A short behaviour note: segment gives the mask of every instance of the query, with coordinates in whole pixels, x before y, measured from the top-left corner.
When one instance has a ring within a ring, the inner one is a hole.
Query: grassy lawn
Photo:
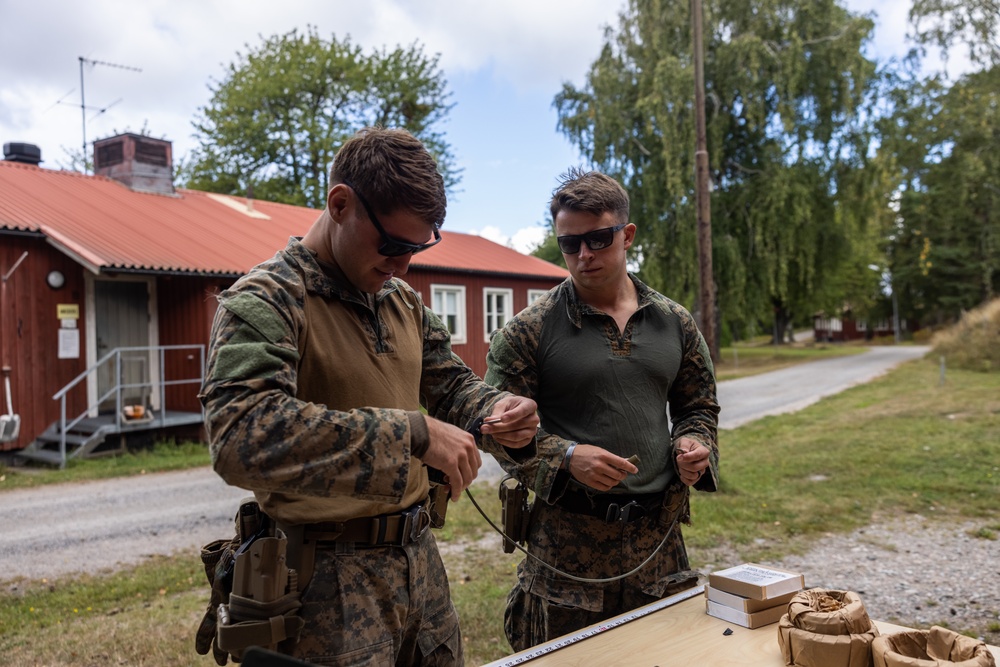
[[[981,539],[996,539],[996,509],[1000,504],[1000,468],[995,448],[1000,439],[1000,374],[950,370],[942,387],[936,362],[925,360],[908,363],[867,385],[858,386],[794,414],[771,417],[719,434],[722,453],[722,488],[717,494],[695,494],[692,503],[695,524],[684,531],[696,567],[712,561],[722,549],[735,561],[775,558],[806,549],[819,535],[849,531],[883,515],[916,512],[942,520],[982,518]],[[53,581],[9,581],[0,592],[0,651],[6,664],[44,664],[215,665],[213,659],[195,655],[192,638],[209,595],[196,554],[178,554],[169,558],[157,558],[137,568],[103,576],[70,577]],[[510,653],[501,629],[505,597],[514,581],[517,555],[501,552],[499,536],[493,535],[466,498],[449,508],[447,528],[437,534],[452,583],[452,593],[462,619],[468,665],[479,665]],[[477,500],[495,520],[500,517],[496,489],[482,483],[472,489]],[[1000,640],[997,628],[954,628],[984,634],[992,644]]]
[[[185,469],[209,465],[210,461],[207,445],[191,442],[179,443],[161,442],[149,449],[131,452],[125,455],[85,459],[71,459],[63,470],[46,467],[22,467],[6,468],[0,464],[0,491],[51,484],[128,476]]]

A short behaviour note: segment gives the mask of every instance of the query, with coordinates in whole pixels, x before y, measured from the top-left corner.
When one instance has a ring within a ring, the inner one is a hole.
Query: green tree
[[[885,141],[881,150],[895,159],[900,173],[898,208],[888,250],[894,285],[899,289],[901,313],[926,325],[957,321],[963,311],[973,308],[1000,293],[1000,66],[968,75],[949,87],[939,77],[902,82],[891,97],[894,111],[883,123]]]
[[[1000,0],[914,0],[909,13],[909,17],[913,30],[913,38],[922,47],[933,45],[941,48],[945,56],[958,44],[964,44],[972,61],[985,67],[1000,65]]]
[[[737,336],[771,320],[778,340],[793,317],[807,318],[818,308],[841,307],[849,276],[867,274],[863,291],[872,292],[879,279],[873,271],[856,272],[879,258],[870,228],[879,195],[873,187],[868,156],[872,138],[871,115],[876,99],[876,66],[860,51],[874,28],[871,19],[850,13],[838,0],[707,0],[704,10],[708,139],[712,179],[713,260],[721,322]],[[559,128],[595,166],[619,179],[630,192],[633,220],[638,226],[636,253],[642,279],[683,303],[694,303],[698,281],[694,200],[693,71],[688,0],[630,0],[620,15],[618,28],[606,30],[605,43],[581,88],[566,83],[553,102],[559,113]]]
[[[325,40],[311,26],[303,33],[296,31],[269,37],[231,62],[223,79],[212,86],[210,103],[201,109],[194,125],[199,143],[183,175],[188,187],[238,195],[251,191],[256,198],[322,208],[329,188],[328,171],[336,151],[343,142],[363,126],[378,125],[406,128],[423,141],[437,158],[447,186],[452,189],[459,179],[449,145],[436,127],[451,108],[443,74],[438,67],[438,57],[427,57],[419,45],[376,50],[366,54],[348,38]]]
[[[904,316],[931,325],[958,320],[960,314],[997,294],[1000,235],[997,217],[1000,189],[998,90],[1000,82],[1000,4],[995,0],[915,0],[909,14],[913,38],[922,49],[929,45],[940,47],[946,56],[956,48],[965,46],[971,61],[982,69],[953,83],[938,74],[921,80],[909,62],[897,74],[897,83],[886,99],[890,111],[881,123],[883,142],[880,152],[898,166],[899,175],[893,231],[888,238],[888,259]]]
[[[530,253],[534,256],[549,262],[566,268],[566,262],[558,246],[557,240],[554,231],[553,224],[550,219],[549,224],[549,232],[540,244]]]

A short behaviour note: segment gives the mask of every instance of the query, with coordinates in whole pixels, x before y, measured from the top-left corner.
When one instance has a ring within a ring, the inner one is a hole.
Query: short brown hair
[[[560,185],[554,192],[550,204],[550,211],[554,222],[558,213],[562,210],[579,211],[590,213],[599,216],[607,212],[611,212],[620,223],[627,223],[629,218],[629,197],[624,188],[614,179],[600,172],[571,168],[559,177]]]
[[[348,183],[359,191],[378,214],[390,215],[399,210],[407,210],[433,225],[440,227],[444,220],[447,203],[443,178],[438,171],[436,162],[421,142],[406,130],[367,126],[345,142],[335,156],[331,169],[330,184]]]

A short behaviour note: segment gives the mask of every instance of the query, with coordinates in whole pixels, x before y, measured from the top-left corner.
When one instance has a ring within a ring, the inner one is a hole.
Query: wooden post
[[[708,346],[713,361],[719,361],[719,351],[716,336],[715,309],[715,292],[712,261],[711,219],[709,169],[705,116],[702,23],[702,0],[691,0],[692,30],[692,48],[694,65],[696,137],[696,199],[700,289],[699,294],[700,328]]]

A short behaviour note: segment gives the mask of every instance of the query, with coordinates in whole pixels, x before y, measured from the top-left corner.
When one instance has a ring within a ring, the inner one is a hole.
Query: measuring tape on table
[[[550,642],[533,647],[524,652],[489,663],[482,667],[511,667],[523,664],[542,656],[627,623],[696,596],[703,594],[704,584],[695,587],[595,625],[573,634],[564,636]]]

